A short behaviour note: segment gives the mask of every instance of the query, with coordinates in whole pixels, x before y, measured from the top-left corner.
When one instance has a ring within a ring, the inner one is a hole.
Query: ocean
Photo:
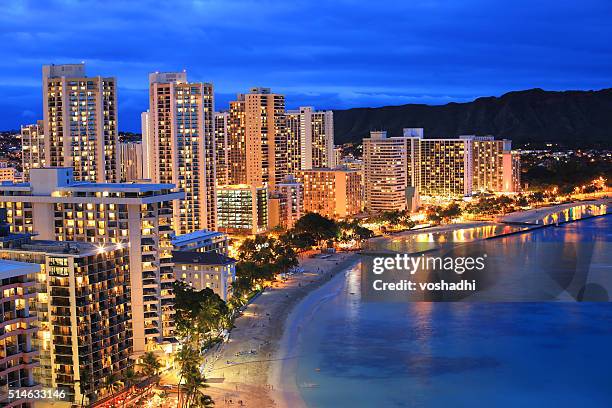
[[[296,383],[301,396],[308,407],[603,407],[612,407],[612,306],[610,302],[576,302],[569,294],[553,293],[557,301],[529,301],[529,297],[510,302],[493,302],[485,297],[485,301],[388,303],[366,301],[360,295],[361,273],[358,266],[321,288],[327,295],[311,294],[319,298],[308,317],[301,322],[296,355]],[[507,276],[523,272],[523,278],[544,276],[558,278],[550,268],[558,268],[558,262],[542,262],[541,259],[562,259],[565,264],[579,253],[559,254],[559,244],[584,243],[588,246],[589,280],[597,279],[598,289],[612,287],[612,216],[608,215],[502,238]],[[438,236],[394,238],[377,243],[378,249],[409,250],[415,242],[464,241],[491,233],[482,229]],[[596,300],[609,299],[607,293],[597,292]]]

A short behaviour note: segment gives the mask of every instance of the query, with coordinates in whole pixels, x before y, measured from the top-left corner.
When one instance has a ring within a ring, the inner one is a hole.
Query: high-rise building
[[[73,167],[76,181],[109,182],[118,182],[119,178],[116,79],[111,77],[86,77],[84,64],[70,64],[66,65],[43,65],[43,124],[45,165],[55,167]]]
[[[411,185],[410,164],[411,138],[407,137],[387,137],[386,131],[372,131],[370,138],[363,138],[363,153],[365,200],[365,210],[376,212],[383,211],[406,210],[408,205],[406,193],[407,187]]]
[[[416,143],[416,152],[413,156],[416,162],[414,178],[419,192],[422,196],[456,198],[472,194],[473,176],[471,141],[467,139],[427,139],[419,138]]]
[[[509,144],[503,154],[503,192],[521,192],[521,172],[520,153],[517,151],[511,151]]]
[[[36,316],[30,309],[30,305],[36,294],[35,289],[36,281],[35,275],[39,272],[40,267],[28,263],[0,260],[0,334],[0,396],[0,407],[32,408],[32,400],[25,398],[28,390],[32,390],[36,385],[33,370],[39,365],[38,356],[38,351],[34,346],[33,338],[36,334],[37,328],[35,324]],[[9,395],[10,389],[14,392],[18,391],[26,394],[15,397]]]
[[[249,94],[239,94],[237,100],[230,102],[229,123],[230,164],[229,175],[231,184],[246,184],[258,187],[267,186],[272,192],[276,183],[280,183],[288,173],[287,138],[284,96],[272,93],[269,88],[253,88]]]
[[[283,182],[276,185],[276,190],[270,194],[268,201],[268,217],[269,227],[273,228],[278,226],[284,229],[288,229],[292,228],[297,220],[302,217],[304,213],[303,192],[302,184],[296,181],[294,177],[290,175]]]
[[[257,187],[250,185],[229,185],[218,187],[217,192],[218,226],[218,230],[228,233],[243,234],[259,234],[267,231],[268,225],[268,191],[266,187]]]
[[[62,392],[61,400],[68,406],[84,402],[89,403],[111,394],[110,380],[118,381],[126,370],[132,366],[132,338],[129,259],[127,246],[112,244],[96,245],[84,242],[32,240],[30,234],[2,234],[0,238],[0,259],[16,260],[34,264],[41,271],[36,275],[35,286],[26,292],[34,296],[32,304],[36,312],[35,324],[39,330],[32,343],[39,352],[39,364],[34,370],[34,379],[45,388],[52,388]]]
[[[120,146],[121,180],[130,182],[144,179],[143,143],[136,140],[136,142],[121,142]]]
[[[235,270],[236,260],[225,255],[215,252],[211,252],[173,251],[173,257],[175,274],[175,278],[186,283],[195,290],[199,291],[204,289],[209,288],[223,300],[228,301],[232,294],[232,288],[231,284],[235,281]]]
[[[38,168],[45,167],[44,134],[44,122],[40,120],[34,124],[26,125],[21,127],[22,155],[23,176],[25,180],[29,180],[29,172],[31,168]]]
[[[288,169],[288,174],[295,175],[302,169],[302,124],[300,110],[291,110],[286,112],[287,145]]]
[[[303,170],[298,173],[298,180],[303,184],[304,196],[304,212],[314,212],[333,219],[346,218],[357,214],[361,212],[363,207],[361,179],[360,175],[357,171],[344,169],[312,169],[310,170]]]
[[[142,136],[141,143],[142,141],[143,171],[143,179],[152,179],[153,169],[153,148],[154,146],[149,126],[149,110],[141,113],[141,132]]]
[[[229,167],[230,159],[229,154],[230,150],[229,141],[229,112],[215,112],[215,142],[216,144],[215,148],[216,174],[217,186],[220,186],[229,184]]]
[[[333,111],[316,111],[311,107],[301,107],[297,110],[291,110],[287,112],[288,145],[290,168],[290,174],[297,174],[297,170],[303,169],[322,168],[334,168],[337,164],[334,149]],[[299,169],[297,164],[299,160]]]
[[[157,183],[172,183],[185,192],[185,198],[173,204],[173,225],[178,235],[204,229],[216,229],[215,185],[216,181],[215,162],[214,113],[213,86],[209,83],[189,83],[185,72],[178,73],[153,73],[149,75],[150,93],[150,103],[148,133],[153,145],[150,163],[152,171],[151,180]]]
[[[71,168],[31,169],[31,183],[0,185],[0,208],[6,208],[11,231],[17,233],[37,233],[40,239],[59,241],[75,241],[99,244],[108,243],[129,245],[130,283],[131,284],[134,351],[138,353],[151,349],[157,344],[174,341],[174,295],[172,290],[173,274],[171,253],[172,249],[171,236],[173,232],[171,224],[172,209],[171,202],[184,197],[183,193],[173,191],[173,184],[132,183],[106,183],[74,182]]]
[[[512,175],[513,168],[511,156],[505,156],[510,150],[511,140],[496,140],[490,136],[462,136],[458,138],[423,138],[423,129],[404,129],[404,136],[387,138],[385,132],[372,132],[371,138],[364,139],[364,179],[366,199],[366,208],[371,211],[382,211],[401,210],[417,207],[419,196],[434,198],[458,198],[470,195],[477,191],[486,191],[501,192],[513,188]]]

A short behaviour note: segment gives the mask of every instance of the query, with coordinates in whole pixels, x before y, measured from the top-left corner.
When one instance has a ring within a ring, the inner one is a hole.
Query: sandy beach
[[[280,355],[287,356],[287,349],[277,354],[288,317],[296,304],[316,288],[327,282],[339,272],[356,263],[357,254],[341,252],[324,259],[318,258],[304,258],[299,262],[304,271],[265,291],[248,305],[242,316],[235,320],[235,327],[231,332],[230,340],[209,352],[207,358],[206,373],[210,387],[205,391],[214,398],[216,407],[242,406],[247,407],[284,407],[285,396],[277,389],[278,379],[272,382],[270,378],[271,367],[282,365],[283,361],[276,361]]]

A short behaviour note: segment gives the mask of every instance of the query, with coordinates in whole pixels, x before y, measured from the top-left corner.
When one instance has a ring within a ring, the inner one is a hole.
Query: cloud
[[[445,103],[451,100],[464,101],[478,96],[498,95],[511,90],[538,87],[549,89],[595,89],[609,87],[612,82],[612,46],[608,40],[612,35],[612,2],[593,0],[577,2],[545,0],[537,2],[522,0],[504,3],[479,0],[456,2],[429,0],[364,2],[355,0],[316,1],[237,0],[232,2],[216,0],[160,2],[156,1],[125,2],[117,0],[93,1],[50,0],[44,2],[5,0],[0,18],[1,77],[0,82],[0,128],[18,127],[19,116],[7,112],[40,111],[40,69],[43,64],[86,61],[88,73],[118,77],[119,91],[119,125],[122,130],[139,130],[139,112],[147,108],[147,74],[152,71],[187,69],[190,79],[213,82],[218,95],[217,108],[223,108],[232,95],[256,85],[267,86],[286,93],[288,106],[310,105],[332,108],[409,103]],[[13,90],[23,86],[23,97]],[[10,106],[4,94],[10,88]]]

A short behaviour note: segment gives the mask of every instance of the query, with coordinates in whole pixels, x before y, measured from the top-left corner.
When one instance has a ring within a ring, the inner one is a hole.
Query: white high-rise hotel
[[[213,85],[208,83],[189,83],[185,71],[177,73],[153,73],[149,75],[150,105],[149,113],[143,114],[143,137],[145,149],[145,161],[150,167],[150,177],[154,183],[173,183],[185,193],[185,198],[173,204],[173,225],[177,234],[184,234],[203,229],[216,229],[215,168],[214,110]]]
[[[112,77],[88,77],[85,73],[85,64],[51,65],[43,66],[43,125],[45,165],[53,167],[73,167],[76,181],[111,182],[119,182],[118,151],[117,111],[116,79]]]
[[[336,167],[334,148],[334,140],[333,111],[316,111],[311,107],[301,107],[297,110],[291,110],[287,112],[288,149],[290,173],[295,174],[300,170],[306,170],[316,168],[332,168]]]

